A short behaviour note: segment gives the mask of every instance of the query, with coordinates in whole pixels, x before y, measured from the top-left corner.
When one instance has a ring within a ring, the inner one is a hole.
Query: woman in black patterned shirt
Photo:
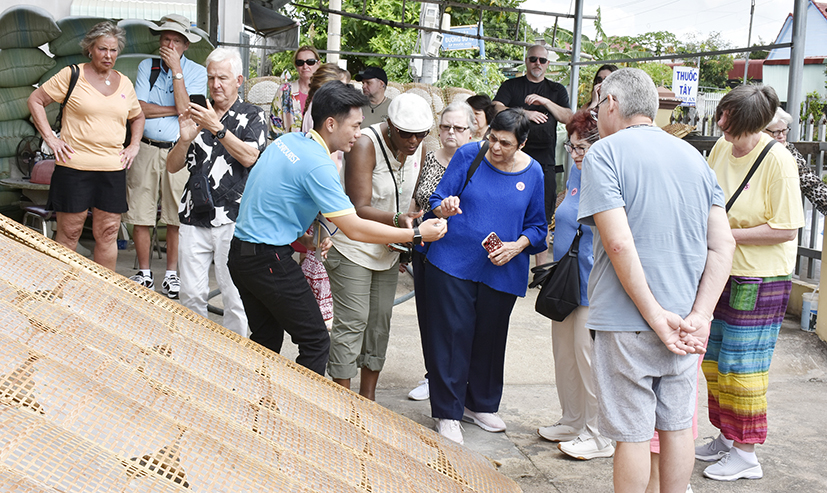
[[[774,137],[779,143],[784,144],[796,160],[798,167],[801,191],[817,210],[823,214],[827,214],[827,185],[816,175],[815,175],[807,164],[807,161],[792,144],[786,138],[792,122],[792,118],[790,114],[778,107],[775,116],[768,126],[764,130]]]
[[[455,102],[447,106],[443,111],[440,117],[439,131],[440,149],[428,152],[423,163],[415,189],[411,206],[413,211],[423,210],[427,215],[430,211],[429,199],[439,183],[456,150],[470,141],[476,130],[476,121],[474,111],[466,102]],[[424,288],[421,276],[421,265],[424,255],[420,252],[414,249],[412,264],[414,271],[414,290],[418,291]],[[420,384],[407,395],[411,400],[424,400],[430,397],[427,377]],[[416,298],[418,314],[420,309],[421,296]],[[421,327],[424,320],[419,317],[420,333],[424,334]]]

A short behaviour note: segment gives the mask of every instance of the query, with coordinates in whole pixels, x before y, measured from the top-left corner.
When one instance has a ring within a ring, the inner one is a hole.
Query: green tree
[[[704,88],[712,88],[721,89],[725,88],[728,78],[728,73],[733,69],[733,56],[729,54],[700,57],[700,67],[697,59],[686,59],[685,65],[693,67],[699,67],[699,87]],[[720,32],[713,32],[705,40],[699,40],[693,35],[690,36],[690,41],[686,43],[683,49],[683,53],[689,53],[715,51],[731,48],[731,44],[721,38]]]

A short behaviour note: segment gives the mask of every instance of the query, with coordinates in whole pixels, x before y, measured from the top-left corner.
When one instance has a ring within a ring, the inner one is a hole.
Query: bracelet
[[[398,220],[401,215],[401,212],[398,212],[394,215],[393,222],[395,226],[395,227],[399,228],[400,226]]]

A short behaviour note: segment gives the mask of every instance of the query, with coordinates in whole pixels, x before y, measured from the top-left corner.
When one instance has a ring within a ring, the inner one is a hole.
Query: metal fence
[[[798,249],[794,277],[815,284],[819,283],[823,242],[824,216],[802,195],[806,224],[798,232]],[[696,130],[684,139],[698,149],[705,157],[722,134],[714,118],[715,109],[720,98],[710,98],[717,95],[706,95],[705,104],[689,114],[679,119],[672,118],[672,123],[683,123],[695,126]],[[817,122],[812,114],[806,120],[801,122],[799,133],[801,140],[793,144],[806,160],[810,167],[817,176],[822,176],[824,170],[825,152],[827,152],[827,143],[825,137],[827,133],[827,118],[822,114]]]

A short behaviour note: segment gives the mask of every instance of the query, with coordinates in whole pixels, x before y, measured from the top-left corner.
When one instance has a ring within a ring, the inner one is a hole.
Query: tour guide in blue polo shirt
[[[440,239],[448,229],[444,220],[432,219],[411,230],[360,218],[343,190],[336,167],[330,157],[331,151],[349,152],[360,135],[360,126],[363,119],[361,107],[367,105],[367,98],[351,86],[333,80],[316,91],[311,111],[315,129],[307,134],[288,133],[273,142],[260,157],[250,173],[241,203],[228,260],[229,271],[242,299],[251,332],[250,339],[276,352],[280,352],[285,330],[299,347],[297,363],[323,376],[328,358],[329,336],[314,296],[299,266],[292,258],[293,250],[289,245],[297,239],[309,246],[313,240],[306,232],[319,211],[352,240],[373,243],[431,242]]]

